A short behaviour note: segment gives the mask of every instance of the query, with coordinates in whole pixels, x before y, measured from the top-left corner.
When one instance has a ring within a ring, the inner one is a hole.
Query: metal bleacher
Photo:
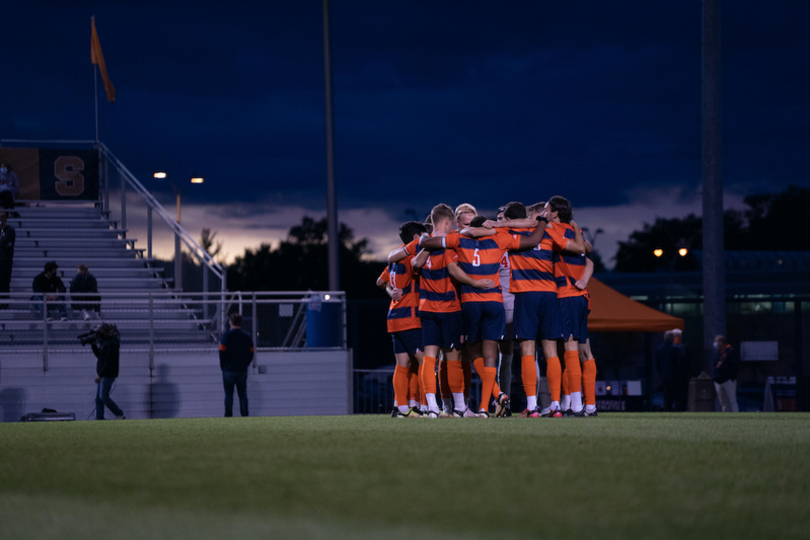
[[[42,272],[46,262],[54,261],[59,265],[58,274],[68,289],[79,264],[86,264],[98,282],[102,321],[117,324],[129,348],[155,347],[170,348],[194,347],[213,343],[215,339],[211,315],[214,307],[191,298],[173,289],[171,280],[164,277],[162,268],[156,266],[156,260],[144,257],[144,250],[136,248],[136,239],[126,237],[126,232],[95,202],[18,201],[18,205],[8,219],[8,224],[17,229],[8,309],[0,310],[0,352],[24,352],[28,347],[41,348],[44,341],[51,350],[67,349],[79,346],[77,336],[99,324],[98,320],[85,321],[80,310],[71,310],[71,304],[82,297],[66,293],[64,303],[68,313],[68,321],[63,321],[51,310],[52,321],[46,320],[47,314],[38,315],[30,302],[33,278]]]

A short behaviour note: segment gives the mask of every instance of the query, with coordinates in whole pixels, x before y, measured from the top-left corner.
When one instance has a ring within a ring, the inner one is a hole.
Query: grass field
[[[652,414],[605,414],[594,419],[395,419],[385,416],[254,418],[0,424],[0,536],[4,540],[19,538],[276,538],[574,538],[598,540],[609,538],[808,538],[810,534],[810,414]]]

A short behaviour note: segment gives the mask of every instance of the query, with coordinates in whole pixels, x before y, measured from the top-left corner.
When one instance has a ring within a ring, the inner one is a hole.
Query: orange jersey
[[[456,312],[461,310],[460,302],[457,290],[457,284],[450,276],[448,265],[459,260],[452,250],[442,249],[431,252],[421,271],[419,311],[446,313]],[[409,255],[415,255],[420,249],[418,241],[415,240],[406,245],[406,250]]]
[[[545,229],[543,238],[539,244],[531,250],[515,251],[510,252],[511,277],[510,282],[510,292],[516,294],[524,292],[557,292],[554,270],[554,252],[564,249],[567,245],[568,239],[564,237],[563,231],[555,227]],[[532,234],[532,229],[511,229],[510,232],[517,235],[528,236]]]
[[[503,302],[499,274],[503,257],[506,252],[520,247],[520,236],[516,234],[510,234],[504,231],[497,231],[496,235],[478,239],[463,236],[456,232],[448,234],[444,240],[444,245],[454,250],[458,255],[458,261],[461,269],[471,278],[479,281],[486,279],[492,280],[496,284],[494,288],[486,289],[480,289],[467,285],[461,284],[461,302]]]
[[[397,263],[391,263],[383,272],[380,277],[383,281],[387,281],[392,288],[401,289],[404,295],[397,301],[391,300],[387,317],[387,328],[389,333],[393,333],[413,329],[421,328],[421,321],[419,315],[419,281],[412,265],[413,255]]]
[[[582,278],[586,267],[586,256],[578,254],[555,251],[553,256],[555,281],[557,286],[557,294],[558,298],[574,297],[579,296],[587,296],[587,290],[580,290],[574,285],[576,281]],[[555,224],[552,225],[557,229],[563,232],[565,238],[571,240],[575,239],[575,233],[571,224]]]

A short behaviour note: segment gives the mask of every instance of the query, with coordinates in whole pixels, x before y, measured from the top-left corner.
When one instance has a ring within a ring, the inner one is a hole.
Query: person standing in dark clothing
[[[43,299],[51,302],[48,306],[48,310],[55,309],[59,311],[62,321],[67,321],[67,312],[64,303],[64,294],[66,291],[63,281],[57,276],[58,264],[54,261],[50,261],[45,264],[44,271],[36,276],[33,281],[33,292],[36,294],[31,298],[34,302],[33,307],[39,317],[43,316]]]
[[[724,335],[716,335],[714,342],[714,346],[717,351],[717,360],[714,372],[714,383],[718,398],[721,404],[722,412],[739,412],[736,394],[738,371],[739,373],[740,361],[737,352],[727,341]]]
[[[681,412],[686,410],[686,391],[688,391],[688,380],[686,374],[686,360],[683,347],[680,342],[681,331],[676,329],[664,332],[664,343],[656,350],[656,366],[661,379],[664,396],[664,411],[669,412],[673,410]]]
[[[238,313],[232,313],[229,318],[231,329],[223,334],[219,347],[220,365],[223,375],[223,382],[225,393],[225,417],[233,417],[233,398],[234,386],[236,386],[239,399],[241,416],[248,416],[248,401],[246,388],[247,370],[254,357],[254,348],[251,336],[241,329],[242,315]]]
[[[14,199],[19,189],[19,180],[17,176],[13,171],[10,164],[3,162],[0,165],[0,205],[2,205],[4,209],[14,209]]]
[[[101,299],[98,295],[98,287],[96,278],[89,271],[86,265],[80,264],[77,269],[77,273],[70,283],[70,291],[71,295],[78,294],[78,298],[74,299],[72,303],[72,307],[74,311],[81,311],[85,321],[91,318],[90,312],[92,312],[96,319],[100,319],[100,303]]]
[[[672,362],[674,374],[673,395],[673,399],[676,412],[683,412],[687,410],[688,401],[689,371],[685,348],[682,343],[682,330],[676,328],[672,330],[673,334],[673,349]]]
[[[95,383],[97,383],[96,404],[96,420],[103,420],[105,406],[115,415],[115,419],[126,419],[124,413],[110,397],[111,388],[119,374],[119,361],[120,347],[119,334],[115,325],[103,324],[96,331],[98,338],[97,342],[92,343],[92,350],[97,359]]]
[[[0,212],[0,302],[8,299],[8,294],[10,290],[10,283],[14,251],[14,247],[16,239],[16,232],[14,228],[7,224],[7,216],[6,212]],[[8,305],[2,302],[0,309],[7,309]]]

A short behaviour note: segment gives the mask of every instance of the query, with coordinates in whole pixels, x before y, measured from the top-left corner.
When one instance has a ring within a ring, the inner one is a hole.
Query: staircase
[[[85,264],[96,278],[101,299],[101,315],[103,322],[116,324],[122,336],[122,348],[154,346],[173,348],[192,347],[215,343],[216,339],[211,318],[214,306],[205,306],[186,295],[178,295],[154,260],[145,258],[143,249],[136,248],[137,239],[126,238],[127,231],[119,228],[97,204],[35,201],[21,201],[7,223],[16,229],[16,240],[10,289],[12,298],[8,310],[0,310],[0,352],[16,352],[21,348],[41,347],[46,341],[49,348],[74,348],[80,345],[77,336],[100,323],[96,320],[84,321],[81,311],[72,311],[70,294],[66,292],[64,304],[68,312],[68,321],[55,320],[48,322],[34,311],[30,302],[33,278],[42,272],[46,262],[55,261],[59,265],[58,274],[67,288],[79,264]]]

